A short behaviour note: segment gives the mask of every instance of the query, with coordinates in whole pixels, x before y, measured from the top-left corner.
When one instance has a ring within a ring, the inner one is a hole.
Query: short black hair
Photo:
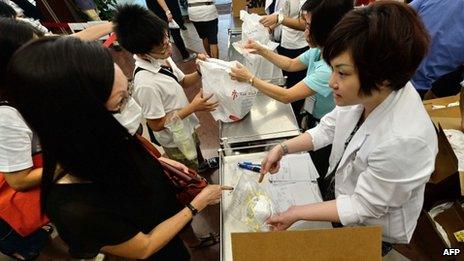
[[[313,44],[320,47],[324,47],[326,39],[332,30],[335,26],[342,18],[345,14],[354,8],[354,4],[353,0],[307,0],[303,5],[301,9],[303,11],[311,13],[310,38]]]
[[[16,18],[17,14],[16,12],[11,6],[4,2],[0,1],[0,17],[12,18]]]
[[[409,81],[427,52],[430,39],[426,30],[420,18],[414,10],[406,4],[390,1],[379,1],[362,8],[354,10],[347,14],[334,29],[329,37],[323,50],[323,57],[327,63],[346,51],[350,53],[359,76],[361,94],[371,95],[371,92],[387,82],[392,90],[399,90]]]
[[[114,30],[118,38],[120,45],[130,52],[136,54],[147,54],[156,46],[161,45],[165,37],[166,32],[168,31],[168,27],[165,21],[164,21],[147,9],[138,5],[124,5],[119,7],[113,21],[115,25]]]

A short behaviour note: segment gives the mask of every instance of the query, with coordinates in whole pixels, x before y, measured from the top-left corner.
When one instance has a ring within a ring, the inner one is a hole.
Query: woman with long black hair
[[[108,50],[95,43],[85,42],[70,37],[40,39],[21,48],[13,57],[8,68],[6,94],[40,138],[44,157],[44,166],[42,182],[42,208],[57,228],[60,235],[69,246],[71,255],[80,258],[91,258],[101,251],[125,257],[156,260],[188,260],[189,255],[177,234],[191,219],[198,212],[210,204],[217,203],[220,197],[221,187],[216,185],[207,186],[186,208],[178,205],[173,188],[162,172],[161,166],[145,149],[112,115],[108,110],[119,110],[124,106],[128,96],[127,83],[114,80],[121,77],[122,73],[114,63]]]

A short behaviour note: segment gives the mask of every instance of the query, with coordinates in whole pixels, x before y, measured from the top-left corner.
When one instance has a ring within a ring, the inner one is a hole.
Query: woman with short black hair
[[[321,119],[321,124],[301,135],[273,148],[263,161],[263,173],[269,172],[274,173],[280,168],[278,164],[283,154],[309,150],[317,150],[329,144],[333,145],[330,157],[330,167],[321,189],[325,202],[292,207],[279,215],[271,217],[268,222],[278,230],[285,230],[298,220],[314,220],[338,222],[345,226],[360,225],[382,225],[384,246],[387,250],[390,243],[408,243],[412,237],[423,203],[425,185],[434,169],[435,157],[438,150],[435,130],[417,92],[409,81],[427,51],[429,40],[423,25],[414,10],[404,4],[392,1],[380,1],[350,12],[339,22],[326,41],[323,56],[333,69],[330,84],[337,107]]]

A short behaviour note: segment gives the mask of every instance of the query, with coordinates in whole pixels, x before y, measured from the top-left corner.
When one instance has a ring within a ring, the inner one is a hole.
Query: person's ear
[[[145,60],[149,59],[149,56],[146,54],[135,54],[140,58]]]
[[[388,80],[384,80],[379,84],[377,84],[377,87],[380,89],[390,88],[391,84],[392,83]]]

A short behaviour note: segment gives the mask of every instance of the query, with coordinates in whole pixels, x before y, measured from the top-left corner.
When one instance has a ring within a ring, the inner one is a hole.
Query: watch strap
[[[283,155],[285,155],[289,153],[287,144],[286,144],[283,142],[279,143],[280,147],[281,146],[283,153]]]
[[[285,17],[284,15],[279,13],[278,16],[277,23],[278,25],[282,24],[283,21]]]
[[[186,206],[191,212],[193,217],[194,216],[198,213],[198,211],[194,206],[189,203],[187,203]]]

